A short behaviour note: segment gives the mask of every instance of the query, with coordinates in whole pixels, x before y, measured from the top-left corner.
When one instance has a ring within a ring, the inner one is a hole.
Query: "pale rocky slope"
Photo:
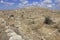
[[[60,12],[58,11],[50,10],[42,8],[36,7],[29,7],[25,8],[17,10],[4,11],[0,11],[0,40],[60,40]]]

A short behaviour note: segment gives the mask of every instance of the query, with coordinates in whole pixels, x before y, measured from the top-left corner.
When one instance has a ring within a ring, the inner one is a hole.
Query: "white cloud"
[[[9,2],[5,2],[2,0],[0,2],[0,3],[5,4],[3,5],[10,6],[14,4],[14,3]]]
[[[55,2],[58,2],[56,3],[60,2],[60,0],[55,0]]]
[[[40,6],[40,3],[38,2],[34,2],[30,4],[25,5],[28,6]]]
[[[5,1],[1,0],[0,3],[3,3]]]
[[[26,1],[28,0],[20,0],[21,4],[22,3]]]
[[[0,2],[3,4],[7,6],[10,6],[14,4],[15,3],[5,2]]]
[[[28,0],[21,0],[19,1],[23,4],[27,4],[28,2]]]
[[[20,0],[22,2],[27,0]]]
[[[52,2],[52,0],[44,0],[44,1],[40,3],[42,4],[51,4]]]
[[[33,2],[32,5],[38,5],[40,3],[36,2]]]
[[[19,8],[29,6],[38,6],[50,8],[55,8],[56,3],[55,5],[52,1],[53,0],[45,0],[39,3],[40,2],[34,2],[30,4],[29,4],[27,0],[20,0],[21,3],[16,7]],[[60,0],[55,0],[56,2],[60,2]],[[60,3],[59,4],[60,6]]]
[[[29,1],[24,1],[23,4],[27,4],[28,2]]]
[[[44,2],[51,3],[52,3],[52,0],[45,0],[42,2],[46,3]]]
[[[15,2],[19,0],[13,0],[11,1],[15,1]]]
[[[24,5],[20,3],[19,3],[16,8],[18,9],[23,7]]]
[[[26,0],[20,0],[21,4],[20,2],[17,6],[17,8],[22,8],[28,6],[28,1]]]
[[[39,3],[40,2],[34,2],[29,4],[29,1],[27,0],[19,0],[21,3],[18,4],[17,7],[18,8],[29,6],[39,6],[43,7],[52,8],[54,7],[54,9],[56,4],[53,3],[52,0],[45,0]],[[11,5],[15,4],[10,2],[5,2],[2,0],[0,2],[1,3],[2,3],[8,6]],[[60,0],[54,0],[57,4],[57,6],[60,6]],[[19,1],[17,0],[11,0],[14,1]],[[7,1],[8,1],[9,0],[7,0]]]
[[[4,2],[5,5],[10,6],[14,4],[15,3]]]
[[[47,7],[52,7],[52,5],[47,5]]]
[[[45,1],[41,2],[41,6],[45,7],[49,7],[50,8],[54,6],[54,3],[53,5],[52,0],[43,0]]]

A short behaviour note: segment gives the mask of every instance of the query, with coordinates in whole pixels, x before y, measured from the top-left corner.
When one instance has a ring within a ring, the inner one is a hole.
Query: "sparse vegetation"
[[[48,9],[45,9],[45,8],[40,8],[40,7],[26,7],[27,8],[19,9],[17,11],[16,10],[10,10],[10,11],[0,11],[0,18],[3,18],[5,20],[6,23],[5,23],[5,25],[1,25],[2,23],[0,23],[0,30],[2,30],[3,29],[3,32],[0,32],[0,40],[5,40],[5,39],[8,40],[10,38],[9,35],[5,35],[6,34],[10,33],[12,35],[11,33],[13,33],[14,32],[16,34],[16,37],[17,35],[21,36],[21,38],[23,38],[24,40],[60,40],[60,35],[59,35],[55,32],[56,31],[56,29],[60,29],[60,28],[59,28],[60,26],[59,26],[60,24],[59,23],[60,22],[60,14],[59,14],[60,12],[59,11],[53,11]],[[13,19],[9,19],[9,18],[14,17]],[[5,36],[9,37],[9,38],[6,39],[6,37]],[[8,32],[5,31],[8,29]],[[4,32],[6,32],[5,34],[4,34]],[[55,24],[53,24],[55,22]],[[57,25],[58,23],[59,25]],[[13,30],[12,32],[11,30]],[[60,30],[58,30],[60,32]],[[48,18],[51,17],[51,18]],[[10,29],[10,32],[9,29]],[[3,39],[2,39],[3,36]],[[48,16],[50,16],[48,17]],[[46,25],[46,24],[48,24]],[[1,34],[1,33],[3,33]],[[42,37],[44,37],[42,38]],[[0,20],[1,21],[1,20]],[[55,28],[54,28],[55,27]],[[3,35],[4,34],[4,35]]]
[[[52,24],[52,20],[48,17],[46,17],[44,23],[49,25]]]

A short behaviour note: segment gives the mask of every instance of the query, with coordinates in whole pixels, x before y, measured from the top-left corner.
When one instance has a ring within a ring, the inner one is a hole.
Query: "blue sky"
[[[35,6],[46,7],[47,8],[60,10],[60,0],[0,0],[0,10],[11,10],[20,8],[28,6]]]

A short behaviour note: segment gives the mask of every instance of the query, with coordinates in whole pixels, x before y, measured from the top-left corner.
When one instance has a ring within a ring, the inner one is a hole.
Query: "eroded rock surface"
[[[60,12],[58,11],[52,11],[50,10],[37,7],[26,7],[28,8],[24,8],[20,10],[6,11],[0,11],[0,40],[60,40],[60,13],[59,15]]]

